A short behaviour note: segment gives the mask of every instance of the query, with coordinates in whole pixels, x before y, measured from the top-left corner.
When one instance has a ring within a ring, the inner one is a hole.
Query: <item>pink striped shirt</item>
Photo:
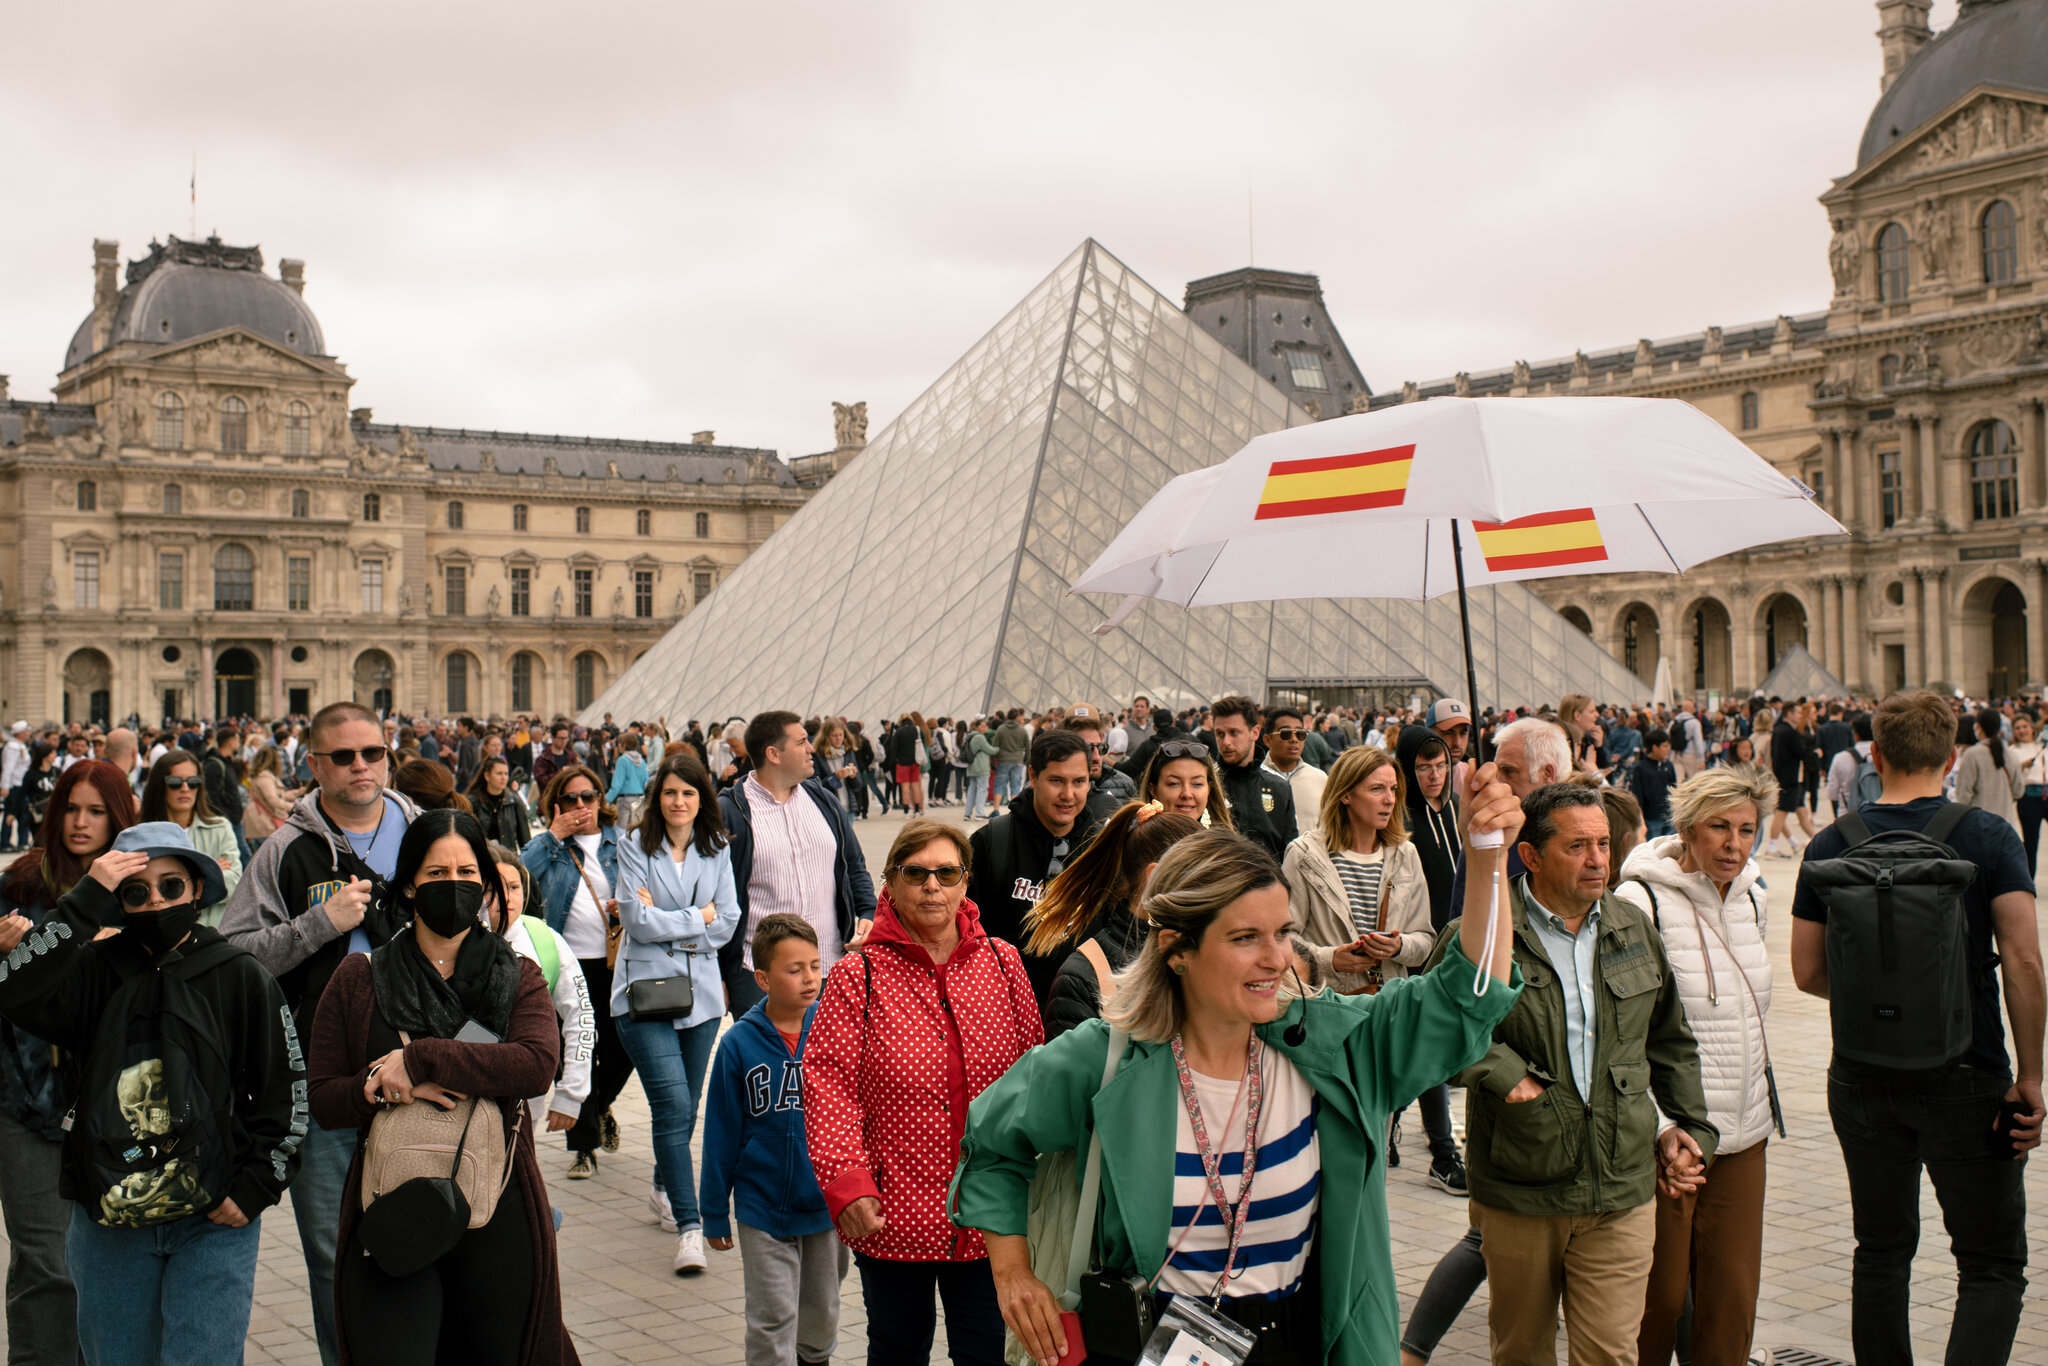
[[[789,800],[781,803],[750,773],[742,785],[751,813],[754,847],[748,890],[748,915],[742,942],[743,962],[752,970],[751,943],[755,929],[768,914],[793,913],[808,922],[818,932],[821,968],[828,970],[843,953],[837,918],[834,867],[838,849],[831,824],[803,788],[794,789]]]

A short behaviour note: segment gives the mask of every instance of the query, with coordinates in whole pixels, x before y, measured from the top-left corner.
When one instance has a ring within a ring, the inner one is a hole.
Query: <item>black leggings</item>
[[[386,1275],[358,1245],[344,1250],[339,1290],[339,1315],[353,1359],[385,1366],[433,1366],[437,1363],[484,1366],[519,1362],[532,1295],[534,1257],[524,1196],[516,1172],[487,1225],[466,1232],[455,1248],[430,1267],[403,1278]]]
[[[618,1034],[610,1006],[614,970],[601,958],[577,960],[584,974],[595,1013],[597,1038],[593,1061],[591,1091],[581,1107],[576,1124],[566,1132],[566,1148],[575,1154],[593,1153],[601,1147],[599,1122],[633,1074],[634,1065]]]

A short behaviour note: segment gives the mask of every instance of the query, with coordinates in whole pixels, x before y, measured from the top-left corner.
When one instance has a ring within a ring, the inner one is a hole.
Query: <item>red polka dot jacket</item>
[[[958,913],[960,944],[941,966],[908,934],[884,890],[865,946],[836,963],[820,996],[804,1057],[806,1138],[812,1163],[833,1219],[857,1199],[879,1196],[886,1226],[880,1232],[849,1244],[867,1256],[900,1261],[970,1261],[987,1256],[981,1233],[953,1228],[946,1214],[947,1192],[956,1166],[969,1102],[1044,1038],[1034,994],[1016,948],[983,932],[974,902],[964,899]]]

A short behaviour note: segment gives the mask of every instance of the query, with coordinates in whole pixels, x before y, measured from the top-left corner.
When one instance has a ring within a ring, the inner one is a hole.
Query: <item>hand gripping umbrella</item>
[[[1479,707],[1466,586],[1591,573],[1674,572],[1737,550],[1799,537],[1846,533],[1804,484],[1783,474],[1694,406],[1672,398],[1437,398],[1258,436],[1227,462],[1180,476],[1161,489],[1071,587],[1070,593],[1123,593],[1125,599],[1097,632],[1116,628],[1147,597],[1196,606],[1296,598],[1431,598],[1458,592],[1470,704]]]

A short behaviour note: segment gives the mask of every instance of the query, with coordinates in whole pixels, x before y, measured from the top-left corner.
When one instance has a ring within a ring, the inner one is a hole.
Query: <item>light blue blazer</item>
[[[614,1018],[628,1015],[627,988],[634,981],[688,976],[692,983],[695,1003],[690,1014],[673,1022],[678,1030],[717,1019],[726,1009],[717,952],[738,930],[741,917],[729,847],[707,858],[691,844],[681,864],[674,861],[666,838],[655,856],[646,855],[636,832],[618,840],[618,907],[624,933],[615,970],[610,1008]],[[716,904],[716,919],[707,926],[700,911],[706,903]],[[636,892],[643,886],[651,892],[653,907],[643,905]]]

